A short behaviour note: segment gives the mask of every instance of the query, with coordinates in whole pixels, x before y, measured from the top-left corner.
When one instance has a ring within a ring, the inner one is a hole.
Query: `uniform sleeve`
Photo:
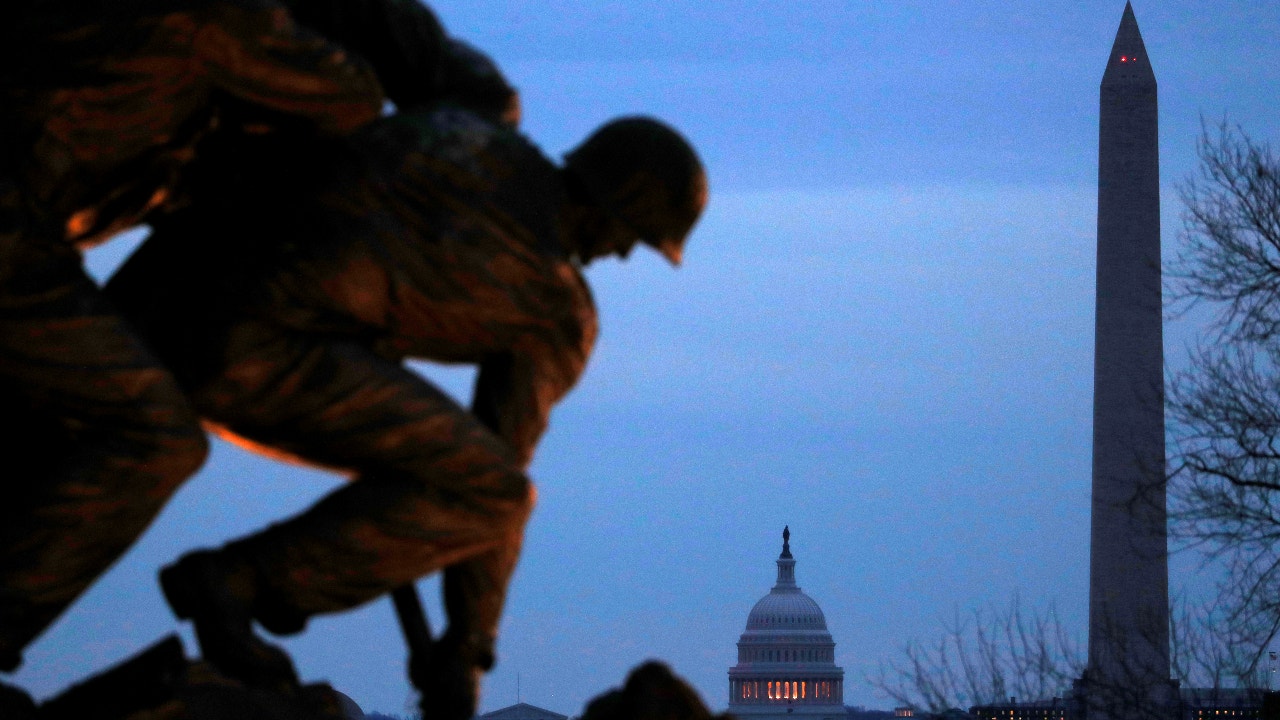
[[[449,37],[433,12],[417,0],[282,0],[299,23],[370,61],[386,91],[388,98],[402,109],[442,102],[452,102],[495,119],[518,120],[518,95],[490,58],[459,40]]]
[[[584,284],[581,284],[582,302],[571,316],[564,319],[555,332],[525,334],[510,351],[488,357],[480,363],[472,406],[473,413],[513,449],[522,467],[527,467],[531,461],[537,444],[548,424],[551,409],[576,383],[585,368],[597,335],[597,317]]]
[[[521,106],[518,92],[510,85],[497,66],[489,57],[462,41],[451,38],[446,41],[444,49],[440,96],[444,101],[455,103],[503,124],[513,127],[518,126],[521,118]]]
[[[439,85],[445,33],[434,13],[417,0],[281,0],[299,24],[321,34],[329,40],[364,58],[373,66],[390,99],[398,105],[407,105],[408,101],[424,93],[431,93]]]
[[[278,5],[248,6],[225,4],[217,16],[199,27],[193,40],[193,53],[202,70],[218,88],[251,104],[310,119],[320,131],[329,134],[346,134],[380,116],[383,104],[383,90],[378,78],[367,64],[321,36],[296,24],[285,8]]]

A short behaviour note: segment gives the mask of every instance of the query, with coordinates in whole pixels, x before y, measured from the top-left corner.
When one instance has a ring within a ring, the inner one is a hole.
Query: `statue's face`
[[[593,211],[582,225],[579,246],[579,257],[584,264],[598,258],[613,255],[626,259],[639,241],[638,233],[621,221],[603,212]]]

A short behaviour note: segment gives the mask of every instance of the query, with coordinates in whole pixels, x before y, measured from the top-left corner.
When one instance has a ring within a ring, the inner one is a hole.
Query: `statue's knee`
[[[505,495],[512,500],[509,514],[512,523],[523,527],[536,504],[537,498],[536,487],[526,474],[522,472],[511,472],[507,479],[508,491]]]
[[[209,450],[208,440],[197,425],[180,431],[168,427],[160,433],[139,452],[134,459],[142,476],[150,478],[150,494],[155,500],[163,502],[187,479],[196,473],[206,460]]]
[[[182,400],[173,404],[160,415],[165,420],[152,423],[149,437],[137,443],[137,461],[148,473],[157,478],[157,493],[166,496],[173,491],[204,464],[210,451],[209,441],[194,411]],[[153,407],[149,415],[153,418],[157,417]]]
[[[199,424],[195,423],[184,428],[171,451],[171,464],[173,468],[172,474],[175,484],[179,484],[187,478],[196,473],[207,459],[210,449],[209,440]]]

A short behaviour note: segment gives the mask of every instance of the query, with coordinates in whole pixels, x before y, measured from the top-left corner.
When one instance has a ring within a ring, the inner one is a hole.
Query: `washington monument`
[[[1157,105],[1157,85],[1132,8],[1127,3],[1100,86],[1100,109],[1090,586],[1087,687],[1090,718],[1126,719],[1143,716],[1169,700],[1168,578],[1164,476],[1165,465]]]

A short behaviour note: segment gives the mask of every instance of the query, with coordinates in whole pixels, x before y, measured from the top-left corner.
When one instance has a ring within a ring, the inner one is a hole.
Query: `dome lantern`
[[[783,549],[777,561],[778,576],[775,588],[788,587],[796,587],[794,572],[795,561],[790,551],[789,544],[789,536],[790,538],[789,526],[784,526],[783,537]]]

